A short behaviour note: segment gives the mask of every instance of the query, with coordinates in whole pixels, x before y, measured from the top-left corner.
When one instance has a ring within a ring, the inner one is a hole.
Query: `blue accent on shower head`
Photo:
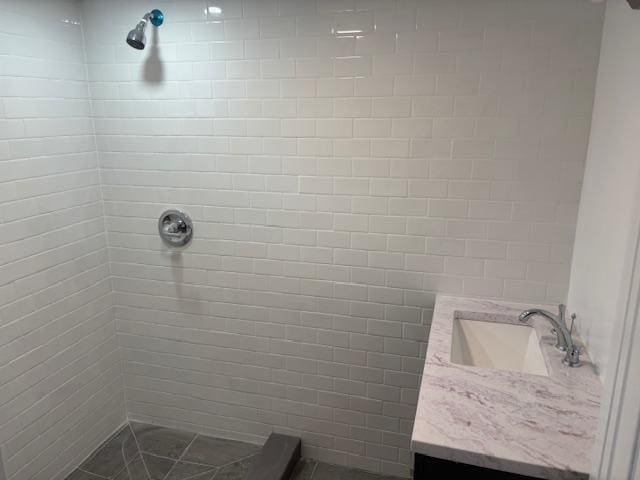
[[[162,25],[164,21],[164,16],[163,12],[157,9],[155,9],[150,12],[150,18],[149,16],[150,21],[154,26],[158,27]]]

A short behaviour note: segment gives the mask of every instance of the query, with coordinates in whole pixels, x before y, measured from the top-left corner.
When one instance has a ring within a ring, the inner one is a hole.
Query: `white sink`
[[[534,329],[526,325],[521,325],[454,318],[451,351],[451,361],[458,364],[502,370],[514,371],[538,375],[549,376],[539,343],[539,339]]]

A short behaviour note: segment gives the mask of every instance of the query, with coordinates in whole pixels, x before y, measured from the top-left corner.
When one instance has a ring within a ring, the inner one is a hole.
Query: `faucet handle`
[[[566,351],[566,348],[563,342],[561,332],[559,332],[557,328],[551,328],[551,333],[556,336],[556,341],[555,348],[561,351]],[[565,313],[566,313],[566,304],[558,304],[558,322],[564,327],[566,327]]]
[[[556,328],[552,328],[550,332],[552,334],[556,336],[556,342],[554,346],[557,350],[562,351],[566,351],[566,348],[561,339],[561,334]]]
[[[559,304],[558,307],[559,316],[559,320],[564,323],[565,321],[566,309],[566,305],[564,304]]]
[[[576,317],[576,314],[574,313],[572,313],[570,319],[571,317],[571,325],[570,323],[569,333],[572,334],[575,321]]]

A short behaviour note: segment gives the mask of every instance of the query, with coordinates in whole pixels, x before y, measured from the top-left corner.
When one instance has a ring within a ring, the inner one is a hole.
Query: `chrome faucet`
[[[562,351],[566,352],[563,362],[566,366],[573,367],[580,366],[580,351],[575,345],[572,338],[572,333],[575,316],[573,315],[570,329],[567,328],[565,319],[566,305],[560,304],[558,308],[559,312],[557,316],[543,309],[528,309],[522,312],[519,316],[519,320],[523,322],[533,315],[539,315],[547,319],[553,326],[552,332],[556,334],[556,343],[555,347]]]

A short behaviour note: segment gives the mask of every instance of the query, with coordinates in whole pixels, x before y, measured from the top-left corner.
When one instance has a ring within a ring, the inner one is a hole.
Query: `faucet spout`
[[[554,315],[546,310],[533,308],[523,311],[519,316],[520,322],[525,322],[531,316],[538,315],[548,320],[553,325],[553,331],[556,335],[556,347],[566,352],[563,363],[571,367],[576,367],[580,365],[579,355],[579,351],[574,344],[571,332],[566,326],[565,317],[565,313],[566,309],[565,305],[561,304],[558,307],[559,311],[558,315]]]
[[[519,318],[521,322],[526,321],[531,315],[539,315],[547,319],[553,325],[552,333],[556,334],[556,348],[562,351],[567,351],[567,341],[565,336],[562,331],[562,326],[565,325],[564,317],[565,311],[565,306],[561,304],[559,307],[559,313],[557,316],[546,310],[534,308],[525,310],[520,314]]]

